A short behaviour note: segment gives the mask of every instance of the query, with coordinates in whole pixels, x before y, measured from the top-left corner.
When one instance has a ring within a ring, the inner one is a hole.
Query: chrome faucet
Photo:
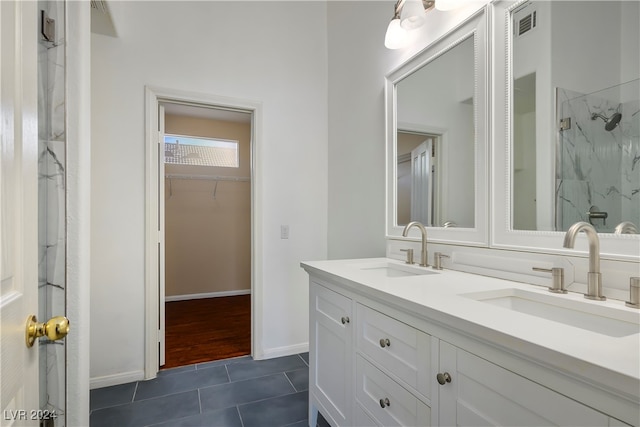
[[[421,252],[420,263],[419,265],[424,267],[428,266],[427,247],[427,233],[424,225],[417,221],[412,221],[406,225],[402,233],[403,237],[407,237],[408,232],[411,227],[415,226],[420,230],[421,234]]]
[[[587,281],[587,293],[584,294],[585,298],[596,300],[604,300],[607,298],[602,295],[602,286],[600,268],[599,239],[596,230],[591,224],[584,222],[577,222],[570,227],[565,234],[563,247],[568,248],[573,248],[577,234],[583,230],[587,236],[589,247],[589,269]]]

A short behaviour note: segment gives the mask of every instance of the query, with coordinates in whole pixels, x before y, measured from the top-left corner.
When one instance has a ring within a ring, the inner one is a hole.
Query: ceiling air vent
[[[532,11],[531,13],[525,16],[519,20],[518,25],[518,36],[521,36],[525,34],[536,27],[537,23],[537,11]]]
[[[104,1],[100,0],[91,0],[90,2],[91,8],[98,11],[102,13],[108,13],[108,9],[106,4]]]

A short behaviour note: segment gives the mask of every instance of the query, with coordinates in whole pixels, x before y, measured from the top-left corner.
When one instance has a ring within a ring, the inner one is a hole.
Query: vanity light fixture
[[[385,46],[389,49],[397,49],[402,48],[406,44],[407,38],[407,31],[401,27],[400,12],[402,0],[398,0],[395,7],[395,11],[394,16],[387,28],[385,39]]]
[[[424,25],[426,12],[435,8],[441,11],[449,11],[462,6],[470,0],[397,0],[394,7],[394,16],[387,28],[385,39],[385,46],[389,49],[397,49],[405,46],[408,38],[408,31],[414,30]]]
[[[425,0],[398,0],[394,7],[394,16],[387,28],[385,39],[385,46],[389,49],[397,49],[405,46],[408,38],[408,31],[418,28],[424,24],[426,11],[433,9],[435,5],[435,1]]]

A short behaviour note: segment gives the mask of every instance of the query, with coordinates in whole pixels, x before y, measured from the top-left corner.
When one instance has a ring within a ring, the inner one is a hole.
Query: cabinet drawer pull
[[[452,379],[449,373],[447,372],[443,372],[445,373],[438,373],[437,376],[437,380],[440,385],[444,385],[446,383],[451,383]]]
[[[388,398],[383,398],[385,399],[380,399],[380,401],[379,402],[381,407],[384,408],[388,406],[390,406],[390,402]]]
[[[341,318],[342,325],[343,324],[348,324],[350,321],[349,317],[345,317],[347,316]]]
[[[390,340],[387,338],[383,338],[381,339],[380,340],[380,346],[383,348],[390,346]]]

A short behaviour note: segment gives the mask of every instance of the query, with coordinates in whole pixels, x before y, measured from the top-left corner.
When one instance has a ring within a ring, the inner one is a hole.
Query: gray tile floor
[[[308,353],[254,362],[249,356],[193,365],[161,371],[156,379],[91,390],[91,427],[110,426],[170,426],[175,427],[184,426],[275,427],[279,426],[308,427]],[[319,425],[327,425],[325,420],[320,420]]]

